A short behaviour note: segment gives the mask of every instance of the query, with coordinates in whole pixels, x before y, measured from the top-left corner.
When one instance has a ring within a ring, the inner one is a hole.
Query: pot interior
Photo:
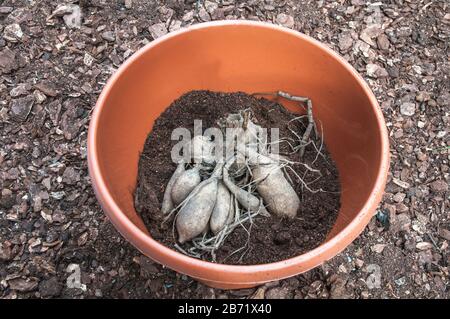
[[[315,118],[322,123],[325,142],[339,169],[342,192],[341,199],[342,205],[336,222],[327,240],[336,235],[355,218],[371,194],[382,160],[382,139],[375,112],[369,96],[354,75],[332,55],[309,40],[289,32],[255,26],[222,25],[180,33],[156,44],[142,53],[124,69],[119,70],[120,75],[112,85],[109,94],[105,95],[104,104],[100,112],[95,146],[97,151],[100,171],[113,199],[130,220],[144,232],[148,232],[133,206],[133,193],[136,183],[139,154],[156,118],[174,99],[191,90],[208,90],[228,92],[243,91],[249,93],[281,90],[294,94],[312,98]],[[299,111],[299,106],[280,99],[290,110]]]

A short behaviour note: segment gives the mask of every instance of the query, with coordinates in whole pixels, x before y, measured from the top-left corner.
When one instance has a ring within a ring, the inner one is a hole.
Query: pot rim
[[[149,43],[135,53],[124,62],[112,76],[102,90],[93,111],[88,131],[87,153],[89,174],[92,180],[92,185],[99,201],[104,211],[120,233],[137,248],[141,251],[149,249],[157,251],[179,265],[183,264],[198,269],[197,273],[202,273],[202,270],[224,272],[238,274],[251,274],[257,272],[274,272],[297,265],[318,256],[326,256],[328,260],[340,252],[363,231],[366,225],[362,220],[368,220],[373,209],[376,208],[381,197],[386,182],[389,166],[389,147],[388,134],[383,115],[376,99],[368,85],[353,67],[338,54],[324,44],[300,32],[266,22],[242,20],[227,20],[201,23],[169,33]],[[367,200],[354,219],[342,230],[326,242],[303,254],[287,259],[272,263],[249,265],[233,265],[209,262],[185,255],[158,242],[138,228],[121,210],[114,200],[107,186],[99,164],[96,141],[99,121],[106,99],[109,95],[115,83],[129,66],[154,47],[165,41],[185,33],[201,29],[224,26],[247,26],[273,30],[289,34],[309,43],[328,53],[352,74],[362,88],[371,105],[372,110],[375,114],[381,142],[381,160],[378,166],[377,177]],[[211,280],[211,278],[201,278],[196,275],[194,276],[199,279]]]

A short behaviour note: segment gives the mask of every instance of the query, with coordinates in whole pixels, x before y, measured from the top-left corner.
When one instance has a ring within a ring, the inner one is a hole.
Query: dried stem
[[[308,125],[305,132],[304,133],[301,142],[300,154],[300,158],[302,158],[304,154],[306,145],[309,139],[311,132],[314,127],[314,121],[312,111],[312,102],[308,98],[307,103],[307,109]]]

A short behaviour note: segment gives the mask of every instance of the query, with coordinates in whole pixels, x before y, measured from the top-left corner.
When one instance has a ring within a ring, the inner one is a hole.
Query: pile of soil
[[[192,91],[185,94],[171,104],[155,122],[152,130],[148,136],[139,162],[137,186],[135,193],[135,208],[141,215],[144,222],[153,238],[170,247],[176,243],[172,229],[172,222],[168,222],[165,226],[161,225],[162,216],[160,209],[165,188],[176,166],[172,161],[170,154],[172,147],[177,141],[171,141],[171,133],[175,128],[186,127],[193,135],[194,119],[202,120],[204,130],[210,127],[217,127],[216,121],[230,113],[250,108],[257,124],[267,128],[279,128],[280,137],[295,138],[294,134],[286,127],[289,121],[298,116],[288,111],[279,103],[263,98],[259,98],[243,93],[222,93],[207,91]],[[302,191],[301,184],[292,173],[293,186],[302,201],[295,220],[285,220],[275,217],[266,217],[258,216],[254,221],[246,252],[230,255],[230,253],[243,246],[249,237],[243,228],[237,228],[227,239],[224,244],[216,253],[217,262],[223,262],[229,264],[257,264],[273,262],[296,256],[312,249],[322,243],[334,224],[340,207],[340,186],[337,169],[324,144],[321,155],[312,166],[324,175],[316,182],[309,186],[314,189],[322,189],[326,191],[313,193],[306,190]],[[317,157],[317,151],[311,146],[306,148],[302,163],[310,164]],[[302,136],[306,126],[300,121],[293,121],[288,126]],[[306,169],[300,165],[293,165],[294,170],[302,177]],[[281,154],[290,152],[287,144],[283,143],[279,145]],[[291,161],[300,161],[298,152],[287,156]],[[310,173],[305,177],[305,183],[314,180],[317,176]],[[205,259],[211,258],[205,254]]]

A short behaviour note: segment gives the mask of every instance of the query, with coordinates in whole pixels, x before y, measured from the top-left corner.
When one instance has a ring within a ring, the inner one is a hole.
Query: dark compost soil
[[[296,116],[277,103],[264,98],[257,98],[244,93],[221,93],[206,91],[192,91],[175,100],[156,121],[151,132],[148,136],[140,159],[137,186],[135,193],[135,205],[152,237],[172,248],[175,242],[170,221],[166,226],[161,226],[161,214],[160,209],[165,187],[176,167],[170,156],[171,147],[178,141],[171,141],[171,132],[178,127],[185,127],[193,133],[194,119],[202,120],[203,130],[215,126],[218,119],[243,109],[250,108],[257,123],[266,128],[280,128],[280,137],[296,138],[287,127],[288,122]],[[217,261],[232,264],[258,264],[278,261],[298,255],[314,248],[323,242],[335,222],[340,205],[340,187],[337,169],[324,145],[322,152],[323,156],[319,156],[313,167],[320,170],[324,176],[309,186],[314,189],[322,189],[328,192],[312,193],[303,189],[301,184],[292,173],[290,178],[295,182],[294,188],[301,198],[301,205],[296,220],[283,220],[276,217],[257,217],[253,224],[247,250],[244,255],[240,253],[228,256],[234,251],[244,245],[248,238],[246,231],[239,227],[228,237],[224,244],[216,253]],[[308,146],[302,162],[309,164],[316,158],[317,152],[314,147]],[[305,129],[305,123],[295,121],[288,125],[301,135]],[[302,177],[306,169],[300,165],[293,165],[294,170]],[[317,175],[308,173],[305,178],[306,183],[315,179]],[[288,146],[282,142],[279,153],[288,152]],[[299,161],[298,152],[287,157],[293,161]],[[206,260],[210,257],[205,255]]]

